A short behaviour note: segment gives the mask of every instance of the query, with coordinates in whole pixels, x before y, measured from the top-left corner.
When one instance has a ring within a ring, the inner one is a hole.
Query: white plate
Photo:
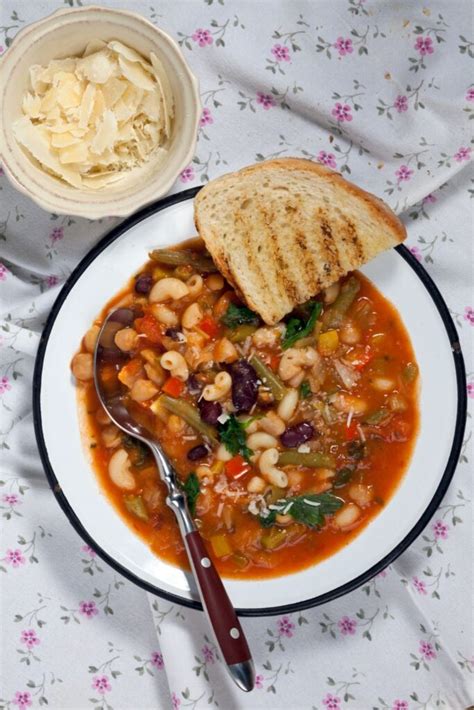
[[[155,556],[141,539],[134,535],[103,494],[81,444],[75,390],[70,371],[70,361],[79,346],[82,335],[106,303],[143,264],[152,248],[176,243],[195,235],[192,199],[197,190],[188,190],[149,207],[124,222],[101,241],[84,259],[69,278],[53,307],[40,344],[34,379],[34,410],[36,434],[43,463],[51,486],[62,508],[78,532],[108,563],[130,579],[150,591],[183,604],[200,608],[188,575]],[[321,603],[354,589],[392,562],[419,534],[435,511],[450,482],[458,459],[465,421],[466,397],[464,368],[456,331],[442,298],[425,271],[403,246],[382,254],[361,270],[397,308],[411,337],[421,374],[420,430],[410,465],[395,494],[378,516],[346,547],[322,562],[296,574],[265,580],[225,580],[225,585],[233,603],[242,615],[261,615],[292,611]]]

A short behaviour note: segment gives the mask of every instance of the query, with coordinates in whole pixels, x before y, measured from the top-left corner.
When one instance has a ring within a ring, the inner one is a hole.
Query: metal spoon
[[[102,405],[114,424],[129,435],[138,439],[149,447],[153,454],[161,477],[168,487],[167,504],[175,513],[204,609],[229,672],[238,687],[247,692],[254,688],[255,678],[254,665],[246,639],[237,616],[215,567],[209,556],[189,510],[186,497],[177,482],[176,473],[164,453],[159,443],[152,436],[149,431],[135,420],[128,410],[121,394],[108,393],[102,386],[99,371],[100,365],[105,362],[118,364],[125,362],[124,355],[114,343],[115,332],[132,324],[138,313],[131,309],[121,308],[112,312],[105,321],[99,333],[94,355],[94,380],[97,393]]]

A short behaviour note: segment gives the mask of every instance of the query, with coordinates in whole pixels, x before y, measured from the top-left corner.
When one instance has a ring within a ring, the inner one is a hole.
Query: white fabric
[[[258,688],[246,697],[232,686],[214,652],[203,615],[154,598],[122,579],[81,543],[54,499],[40,465],[32,427],[31,386],[35,352],[48,311],[72,268],[117,220],[89,221],[47,214],[13,189],[0,175],[0,417],[2,537],[0,547],[2,620],[0,705],[9,709],[45,705],[55,709],[96,707],[141,710],[147,708],[282,708],[327,710],[381,708],[405,709],[446,708],[460,710],[473,703],[472,609],[469,602],[472,565],[469,458],[470,418],[461,461],[445,500],[423,534],[393,566],[368,585],[332,603],[293,616],[242,620],[257,664]],[[200,79],[204,113],[195,159],[174,186],[174,192],[271,155],[301,155],[325,161],[384,199],[402,215],[409,232],[408,244],[439,285],[454,318],[467,357],[474,318],[472,299],[472,228],[469,118],[473,117],[471,6],[467,1],[418,3],[353,0],[290,2],[207,0],[165,2],[108,0],[106,6],[138,10],[182,42],[185,56]],[[2,0],[0,42],[4,51],[18,28],[77,0]],[[469,396],[474,396],[473,366],[468,364]]]

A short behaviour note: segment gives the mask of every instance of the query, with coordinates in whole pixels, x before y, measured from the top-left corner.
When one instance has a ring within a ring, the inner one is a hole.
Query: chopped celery
[[[124,497],[124,504],[128,511],[143,521],[147,521],[149,518],[145,505],[141,496],[139,495],[128,495]]]

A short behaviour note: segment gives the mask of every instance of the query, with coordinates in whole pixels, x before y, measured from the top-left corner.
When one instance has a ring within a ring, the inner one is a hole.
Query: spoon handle
[[[194,530],[185,535],[184,540],[189,558],[200,593],[202,602],[224,660],[235,683],[243,690],[248,692],[253,689],[255,680],[254,665],[246,639],[237,616],[218,573],[205,548],[204,543],[198,531]]]

